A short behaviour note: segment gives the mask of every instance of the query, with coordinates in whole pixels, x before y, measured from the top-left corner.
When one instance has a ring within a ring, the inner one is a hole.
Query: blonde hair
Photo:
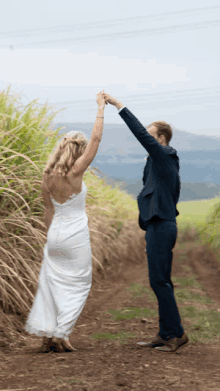
[[[159,137],[163,134],[166,140],[167,145],[168,145],[172,137],[172,129],[170,125],[164,121],[155,121],[150,124],[149,127],[153,125],[157,128],[157,136]]]
[[[73,166],[76,160],[81,156],[82,156],[88,143],[88,139],[83,132],[72,131],[64,136],[64,137],[55,149],[55,150],[48,160],[47,164],[42,174],[50,174],[53,170],[58,170],[58,172],[61,176],[66,178],[66,176]]]

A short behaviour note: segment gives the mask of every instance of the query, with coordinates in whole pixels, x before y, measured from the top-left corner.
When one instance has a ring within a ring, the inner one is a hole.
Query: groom
[[[168,145],[172,135],[172,129],[168,124],[162,121],[155,122],[150,125],[147,130],[129,110],[120,102],[108,94],[104,94],[106,102],[116,106],[121,117],[141,144],[149,153],[142,180],[144,186],[137,198],[139,210],[139,225],[142,230],[146,231],[146,249],[148,264],[150,284],[158,300],[159,310],[159,332],[151,342],[139,342],[138,346],[150,347],[160,351],[174,352],[182,345],[188,342],[188,337],[184,332],[174,295],[173,284],[171,280],[171,271],[173,254],[172,250],[175,244],[177,236],[177,231],[176,216],[180,215],[176,207],[180,192],[179,159],[175,149]]]

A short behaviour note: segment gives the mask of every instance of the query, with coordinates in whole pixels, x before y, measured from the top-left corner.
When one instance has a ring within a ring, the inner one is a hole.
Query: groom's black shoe
[[[145,347],[154,348],[159,346],[163,346],[166,344],[166,340],[165,342],[159,335],[159,332],[154,339],[152,341],[148,342],[139,342],[136,344],[140,347]]]

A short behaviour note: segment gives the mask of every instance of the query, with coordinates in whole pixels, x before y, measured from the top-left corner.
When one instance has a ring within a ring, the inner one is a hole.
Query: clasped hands
[[[115,106],[119,109],[123,107],[123,104],[116,99],[111,96],[110,94],[106,94],[103,89],[103,91],[98,93],[97,96],[97,100],[98,106],[103,108],[109,103],[114,106]]]

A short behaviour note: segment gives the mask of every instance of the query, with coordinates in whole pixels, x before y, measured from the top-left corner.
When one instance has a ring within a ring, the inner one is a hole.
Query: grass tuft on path
[[[198,283],[196,279],[196,276],[192,276],[192,275],[189,277],[173,277],[171,278],[173,283],[175,284],[176,283],[181,285],[181,287],[190,287],[192,286],[198,288],[202,288],[201,284]]]
[[[220,331],[220,312],[213,310],[201,310],[196,308],[192,306],[188,306],[179,308],[180,314],[182,318],[189,318],[192,322],[191,327],[191,331],[187,333],[191,341],[199,341],[204,343],[208,343],[211,339],[216,340],[217,336],[219,339]]]
[[[119,310],[110,309],[108,312],[112,315],[112,319],[117,320],[132,319],[137,318],[156,317],[158,316],[158,314],[156,310],[154,310],[146,308],[137,308],[129,307],[131,308],[127,308]]]
[[[190,301],[203,304],[211,304],[215,302],[212,300],[207,296],[201,296],[200,294],[196,294],[192,293],[187,289],[183,290],[184,289],[175,289],[175,296],[177,303],[183,303],[186,301]]]
[[[143,285],[140,283],[135,283],[126,289],[130,292],[133,293],[133,297],[142,297],[143,295],[147,295],[149,300],[152,301],[157,301],[156,295],[154,294],[153,290],[148,287]]]

